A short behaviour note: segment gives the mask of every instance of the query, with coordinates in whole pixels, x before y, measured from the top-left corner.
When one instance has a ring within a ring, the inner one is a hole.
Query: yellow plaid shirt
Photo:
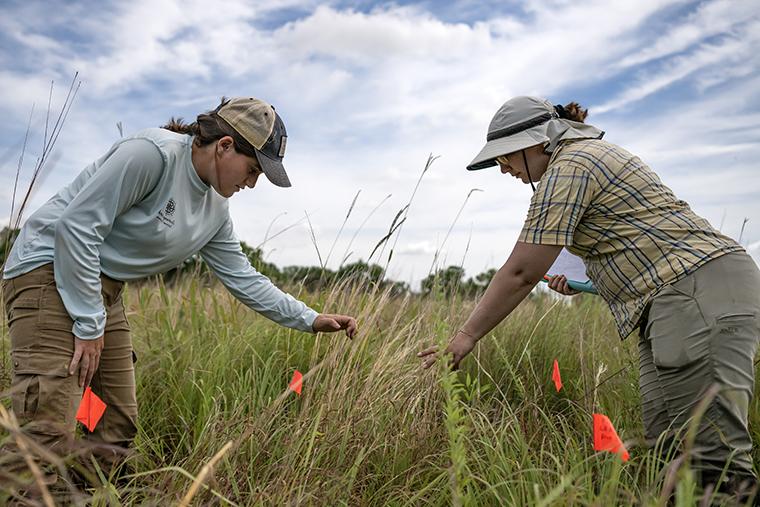
[[[571,253],[583,258],[587,274],[609,306],[622,338],[627,337],[636,327],[647,304],[660,288],[676,281],[708,262],[727,253],[744,250],[738,243],[714,229],[708,221],[696,215],[685,201],[679,200],[651,169],[638,158],[618,146],[601,140],[589,140],[564,142],[555,151],[533,197],[519,241],[527,243],[565,246]]]

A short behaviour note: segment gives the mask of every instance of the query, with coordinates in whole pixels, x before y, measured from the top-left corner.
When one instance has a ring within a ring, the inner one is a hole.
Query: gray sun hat
[[[272,106],[261,100],[250,97],[239,97],[232,99],[218,110],[217,114],[223,119],[253,146],[258,161],[264,173],[273,184],[280,187],[290,187],[291,183],[286,173],[282,163],[287,143],[287,134],[283,121]]]
[[[495,158],[543,143],[546,153],[553,152],[559,142],[570,139],[600,139],[604,132],[588,124],[561,118],[554,105],[545,99],[527,96],[518,96],[509,100],[502,105],[491,120],[486,137],[487,143],[467,167],[468,171],[482,169],[497,165]]]

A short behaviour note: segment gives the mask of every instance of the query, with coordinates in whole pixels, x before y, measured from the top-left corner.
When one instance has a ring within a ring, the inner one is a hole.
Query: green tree
[[[465,273],[464,269],[459,266],[452,266],[437,270],[436,272],[429,275],[421,281],[421,289],[424,294],[430,294],[438,291],[442,292],[445,296],[450,296],[458,292],[462,289],[462,281]]]
[[[356,261],[356,262],[342,266],[336,273],[336,279],[341,281],[349,279],[352,282],[357,282],[369,284],[382,284],[384,276],[384,271],[382,267],[376,264],[368,264],[361,260]]]
[[[480,273],[473,277],[469,278],[463,285],[462,290],[467,296],[476,296],[483,293],[490,283],[497,270],[493,268]]]

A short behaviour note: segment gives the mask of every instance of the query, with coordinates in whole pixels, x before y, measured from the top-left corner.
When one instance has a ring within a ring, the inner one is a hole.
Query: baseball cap
[[[287,144],[287,134],[283,121],[271,105],[259,99],[248,97],[239,97],[231,99],[216,112],[223,119],[253,146],[258,161],[264,173],[273,184],[282,187],[290,187],[291,183],[286,173],[282,162]]]
[[[546,99],[528,96],[518,96],[507,101],[499,109],[490,122],[486,138],[486,144],[467,167],[468,170],[477,170],[497,165],[496,157],[516,152],[542,143],[547,152],[552,152],[559,142],[570,139],[601,138],[605,133],[590,125],[561,118],[554,105]]]

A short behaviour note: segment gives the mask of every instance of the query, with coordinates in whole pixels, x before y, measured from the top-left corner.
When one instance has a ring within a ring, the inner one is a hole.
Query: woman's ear
[[[230,150],[234,148],[234,139],[230,136],[224,136],[217,141],[217,150],[220,155],[222,152]]]

